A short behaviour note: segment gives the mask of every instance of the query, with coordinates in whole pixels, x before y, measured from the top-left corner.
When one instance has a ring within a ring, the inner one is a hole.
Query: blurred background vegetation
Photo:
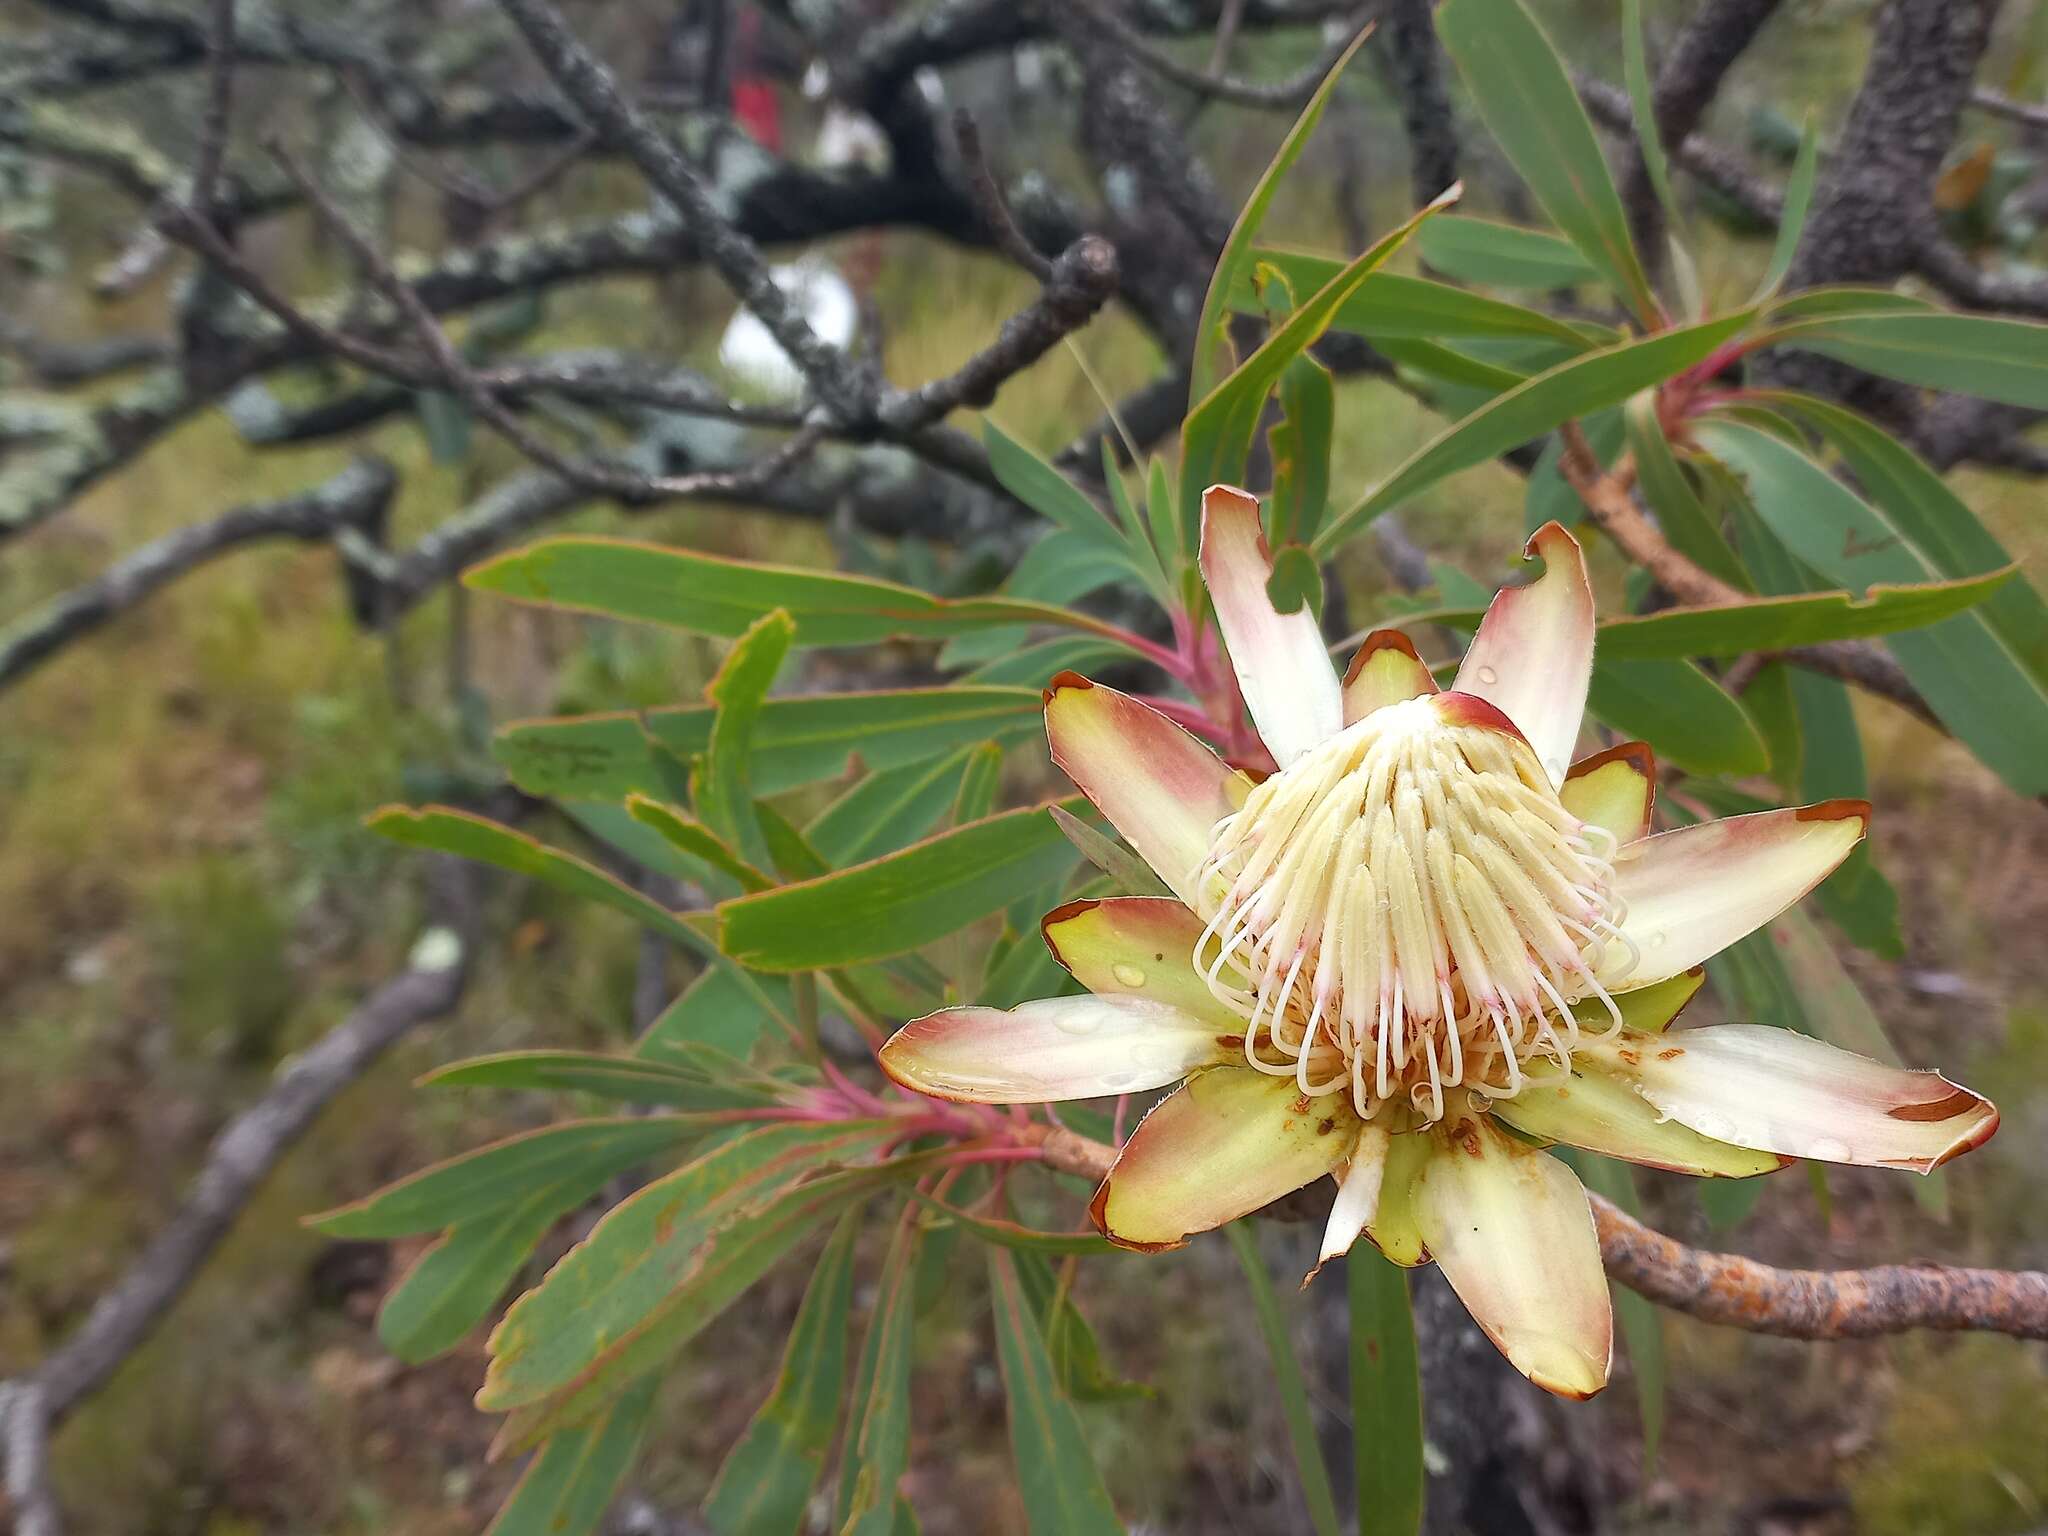
[[[172,1207],[221,1121],[403,959],[419,916],[407,855],[362,834],[360,817],[382,803],[488,784],[487,727],[519,716],[694,698],[717,662],[706,642],[442,593],[379,635],[353,622],[330,549],[264,545],[203,569],[0,695],[0,1377],[32,1362],[71,1329]],[[458,1532],[479,1529],[509,1478],[482,1458],[489,1427],[471,1408],[482,1343],[420,1369],[396,1366],[369,1331],[378,1297],[411,1255],[305,1233],[297,1220],[455,1149],[543,1121],[542,1105],[411,1092],[410,1078],[456,1056],[530,1045],[605,1047],[629,1039],[643,944],[625,920],[531,885],[495,888],[477,976],[455,1017],[406,1039],[292,1152],[172,1319],[58,1440],[56,1474],[78,1530],[113,1533]],[[1871,757],[1876,857],[1900,891],[1907,955],[1896,964],[1851,951],[1848,963],[1908,1060],[1940,1060],[1999,1099],[2005,1126],[1990,1147],[1949,1172],[1945,1218],[1915,1203],[1902,1181],[1837,1169],[1825,1189],[1776,1179],[1739,1228],[1714,1231],[1689,1199],[1656,1185],[1651,1212],[1681,1237],[1822,1267],[1914,1256],[2014,1267],[2048,1264],[2048,812],[2015,799],[1962,749],[1886,705],[1858,701]],[[1595,1464],[1610,1496],[1606,1528],[1977,1536],[2048,1528],[2048,1363],[2040,1346],[1927,1336],[1815,1347],[1670,1319],[1670,1409],[1660,1456],[1646,1469],[1627,1391],[1545,1421]],[[1291,1529],[1288,1457],[1255,1336],[1174,1302],[1226,1282],[1228,1251],[1214,1243],[1138,1267],[1095,1266],[1091,1308],[1116,1367],[1158,1395],[1087,1410],[1120,1504],[1161,1531]],[[367,449],[400,469],[393,541],[430,529],[521,465],[490,436],[442,442],[418,410],[290,454],[253,445],[221,409],[206,411],[0,553],[0,626],[129,549],[223,507],[297,491]],[[97,180],[7,156],[0,173],[36,181],[0,206],[0,313],[52,343],[172,329],[173,284],[96,298],[80,254],[119,248],[136,216]],[[957,367],[1036,287],[1000,257],[897,229],[829,248],[842,267],[873,265],[872,313],[887,374],[908,385]],[[932,1535],[1013,1528],[999,1391],[977,1324],[941,1299],[919,1346],[915,1501]],[[692,1508],[770,1375],[803,1277],[779,1275],[667,1381],[639,1492],[654,1509]],[[1405,217],[1411,201],[1398,109],[1376,70],[1357,68],[1266,228],[1275,239],[1332,250]],[[1708,123],[1764,158],[1788,153],[1805,109],[1837,122],[1859,78],[1871,7],[1848,0],[1789,3],[1735,69]],[[627,512],[591,504],[563,523],[762,559],[943,575],[975,554],[732,503]],[[716,375],[732,301],[705,273],[680,271],[555,288],[534,320],[533,347],[630,343]],[[1158,371],[1158,344],[1114,309],[1004,388],[994,413],[1009,431],[1049,453]],[[1526,482],[1495,465],[1463,473],[1402,511],[1415,543],[1491,586],[1521,543]],[[945,80],[1011,166],[1072,171],[1071,101],[1057,55],[1029,91],[977,69]],[[1335,484],[1363,486],[1430,430],[1421,407],[1377,379],[1341,382]],[[1261,169],[1290,114],[1210,106],[1189,133],[1234,204]],[[2037,580],[2048,578],[2039,481],[1965,469],[1952,482]],[[287,292],[318,292],[345,277],[340,257],[299,212],[251,234],[263,268]],[[626,212],[645,196],[633,177],[591,164],[536,194],[520,216],[534,223]],[[1620,77],[1615,8],[1598,0],[1547,0],[1536,7],[1575,67]],[[398,164],[377,182],[387,226],[419,250],[451,246],[445,197]],[[1753,286],[1769,236],[1703,219],[1699,266],[1724,299]],[[2048,172],[2022,125],[1971,119],[1955,154],[2027,184]],[[112,97],[177,155],[195,134],[191,80]],[[657,0],[570,8],[615,61],[677,8]],[[249,108],[319,144],[328,95],[267,99],[285,77],[264,77]],[[1317,36],[1248,36],[1235,67],[1274,77],[1314,57]],[[1341,593],[1360,616],[1394,585],[1369,542],[1340,557]],[[2030,99],[2041,81],[2040,23],[2018,17],[2002,87]],[[39,6],[0,2],[0,58],[44,34]],[[1515,214],[1504,177],[1479,165],[1471,209]],[[1645,7],[1654,39],[1688,8],[1665,0]],[[784,84],[791,137],[811,132],[807,106]],[[928,670],[931,657],[906,647],[892,665]],[[1199,67],[1208,41],[1166,44]],[[808,684],[844,686],[820,658]]]

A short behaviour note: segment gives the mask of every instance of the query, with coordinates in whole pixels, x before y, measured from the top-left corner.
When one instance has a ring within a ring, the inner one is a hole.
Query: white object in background
[[[858,304],[848,283],[820,257],[808,258],[771,269],[770,278],[794,303],[819,339],[841,349],[852,342],[858,326]],[[718,356],[723,367],[748,389],[775,400],[792,402],[802,397],[806,382],[801,372],[758,318],[744,308],[737,313],[722,336]]]

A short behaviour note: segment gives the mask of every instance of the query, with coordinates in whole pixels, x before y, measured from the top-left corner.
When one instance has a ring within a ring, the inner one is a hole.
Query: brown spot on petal
[[[1219,1034],[1215,1038],[1218,1045],[1228,1049],[1242,1049],[1245,1043],[1245,1036],[1241,1034]]]
[[[1950,1093],[1937,1100],[1895,1106],[1886,1112],[1889,1118],[1912,1122],[1938,1122],[1969,1112],[1983,1101],[1977,1094],[1960,1087],[1954,1087]]]
[[[1310,1111],[1312,1104],[1310,1096],[1304,1093],[1298,1095],[1291,1106],[1292,1113],[1304,1115]]]
[[[1336,1121],[1334,1117],[1330,1117],[1319,1122],[1316,1133],[1320,1136],[1331,1134],[1336,1128]]]
[[[1668,1061],[1676,1059],[1685,1054],[1682,1048],[1672,1047],[1659,1052],[1656,1057],[1660,1061]]]

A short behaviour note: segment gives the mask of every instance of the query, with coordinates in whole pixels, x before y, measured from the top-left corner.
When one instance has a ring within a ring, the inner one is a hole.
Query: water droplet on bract
[[[1476,677],[1481,683],[1490,685],[1498,682],[1498,673],[1493,667],[1483,665],[1477,669]]]
[[[1058,1029],[1067,1034],[1078,1036],[1090,1035],[1098,1030],[1103,1022],[1102,1010],[1090,1007],[1083,1009],[1061,1009],[1055,1017],[1054,1021]]]
[[[1135,989],[1143,986],[1147,976],[1141,968],[1127,963],[1118,963],[1113,966],[1113,974],[1117,982],[1126,987]]]
[[[1646,948],[1655,949],[1663,946],[1667,936],[1664,931],[1659,930],[1650,934],[1643,942]]]
[[[1122,1092],[1133,1086],[1138,1080],[1138,1074],[1130,1072],[1105,1075],[1101,1080],[1105,1089],[1110,1092]]]

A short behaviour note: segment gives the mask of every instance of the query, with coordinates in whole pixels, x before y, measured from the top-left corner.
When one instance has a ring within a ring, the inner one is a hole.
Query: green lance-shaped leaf
[[[803,1528],[803,1519],[833,1437],[846,1375],[846,1349],[854,1251],[859,1225],[854,1213],[845,1215],[821,1252],[786,1343],[777,1383],[722,1466],[703,1507],[704,1519],[719,1536],[793,1536]]]
[[[1843,591],[1760,598],[1739,604],[1665,610],[1649,615],[1613,618],[1599,625],[1598,642],[1603,655],[1613,660],[1664,657],[1724,657],[1838,640],[1880,636],[1924,627],[1980,605],[2016,575],[2011,567],[1972,579],[1905,586],[1872,586],[1860,600]]]
[[[1631,399],[1624,410],[1627,444],[1636,464],[1640,491],[1669,541],[1695,563],[1738,590],[1752,590],[1753,585],[1740,560],[1672,450],[1658,416],[1656,391],[1647,389]]]
[[[1085,636],[1065,636],[1038,642],[994,658],[960,676],[960,684],[1010,685],[1041,689],[1062,671],[1074,671],[1089,675],[1125,658],[1122,650]]]
[[[1545,313],[1442,282],[1381,270],[1368,277],[1338,309],[1331,328],[1380,339],[1444,340],[1449,339],[1531,340],[1554,343],[1577,353],[1619,339],[1611,327],[1565,321]],[[1259,280],[1263,273],[1277,274],[1295,295],[1316,293],[1343,270],[1342,259],[1285,247],[1262,246],[1233,296],[1233,306],[1246,313],[1264,313]],[[1567,244],[1551,236],[1443,213],[1419,228],[1415,240],[1424,260],[1436,265],[1430,251],[1444,247],[1460,254],[1468,243],[1486,249],[1498,230],[1506,232],[1503,242],[1512,248],[1526,235],[1544,252],[1561,254],[1584,278],[1592,275]],[[1563,285],[1551,279],[1536,286],[1555,287]]]
[[[870,770],[881,771],[922,762],[990,738],[1012,740],[1042,732],[1042,696],[1036,686],[956,686],[777,698],[766,700],[754,725],[750,774],[754,794],[767,797],[842,774],[855,757]],[[637,791],[663,800],[674,796],[648,738],[679,759],[699,755],[709,747],[714,711],[704,706],[520,722],[499,732],[493,751],[520,788],[538,796],[616,802]]]
[[[380,1305],[376,1322],[379,1340],[399,1359],[416,1365],[456,1348],[493,1309],[554,1223],[601,1188],[574,1180],[524,1187],[516,1203],[457,1223],[418,1258]]]
[[[1765,307],[1764,316],[1766,327],[1773,331],[1800,321],[1826,319],[1846,315],[1906,313],[1929,314],[1941,313],[1936,306],[1924,298],[1886,288],[1850,284],[1804,289],[1776,299]]]
[[[853,965],[910,952],[1004,908],[1020,888],[1031,888],[1057,878],[1071,863],[1070,847],[1042,807],[1027,807],[991,815],[844,871],[723,903],[717,909],[720,945],[734,960],[760,971],[787,971]]]
[[[534,1458],[485,1536],[583,1536],[596,1530],[630,1470],[650,1422],[658,1380],[652,1378],[619,1397],[589,1423],[562,1431]]]
[[[705,1131],[705,1125],[683,1116],[574,1121],[516,1135],[425,1168],[368,1197],[306,1219],[308,1225],[330,1237],[348,1239],[392,1238],[431,1231],[517,1204],[526,1190],[540,1185],[582,1181],[595,1190],[615,1173],[669,1151]]]
[[[730,969],[735,983],[773,1013],[776,1004],[756,980],[733,966],[706,937],[676,913],[591,864],[482,817],[440,807],[423,808],[387,807],[367,819],[370,829],[405,845],[455,854],[540,880],[568,894],[600,903],[631,916],[655,932],[695,952],[712,965]]]
[[[1858,591],[1871,582],[1911,582],[1935,573],[1932,564],[1899,526],[1788,442],[1753,426],[1711,420],[1695,429],[1699,444],[1741,478],[1757,515],[1796,557],[1828,580]],[[1888,646],[1941,721],[2018,793],[2048,793],[2048,693],[1978,615],[1966,612],[1932,627],[1890,636]]]
[[[1241,481],[1267,397],[1289,365],[1324,333],[1339,308],[1371,274],[1399,250],[1418,227],[1457,198],[1462,189],[1454,186],[1351,262],[1323,288],[1297,305],[1256,351],[1195,404],[1182,426],[1179,477],[1179,518],[1183,547],[1195,548],[1201,495],[1208,485]]]
[[[741,857],[724,837],[705,824],[656,800],[634,792],[627,797],[624,808],[634,824],[648,828],[675,852],[720,874],[744,891],[763,890],[776,882],[764,872],[766,847],[757,848],[754,856],[760,864]],[[756,843],[761,842],[758,822],[751,824]],[[752,803],[745,808],[751,818]]]
[[[1774,328],[1771,342],[1817,352],[1873,373],[1908,383],[2038,409],[2048,409],[2048,323],[1937,311],[1842,314]]]
[[[1809,113],[1804,125],[1793,169],[1787,182],[1782,213],[1772,255],[1753,301],[1761,303],[1774,298],[1789,272],[1811,205],[1818,173],[1818,131],[1816,115]]]
[[[1164,599],[1166,588],[1163,572],[1147,541],[1132,529],[1109,521],[1094,502],[1054,467],[988,419],[983,420],[983,438],[992,471],[1004,488],[1027,506],[1044,516],[1096,562],[1138,581],[1156,596]]]
[[[1157,1397],[1156,1389],[1145,1383],[1126,1379],[1112,1369],[1104,1357],[1095,1332],[1071,1295],[1072,1266],[1063,1265],[1056,1275],[1050,1257],[1009,1243],[1024,1302],[1039,1324],[1058,1390],[1075,1402],[1114,1403]],[[1111,1127],[1105,1116],[1099,1130],[1106,1136]]]
[[[1249,1223],[1235,1222],[1224,1228],[1246,1276],[1253,1307],[1273,1368],[1275,1384],[1301,1479],[1303,1497],[1318,1536],[1337,1536],[1340,1529],[1333,1490],[1316,1434],[1313,1412],[1290,1335],[1287,1316],[1276,1293]]]
[[[642,1188],[615,1208],[535,1288],[513,1305],[491,1340],[492,1360],[477,1404],[491,1412],[533,1403],[576,1383],[588,1367],[674,1298],[685,1280],[701,1266],[699,1248],[714,1229],[835,1160],[867,1153],[893,1132],[891,1126],[873,1122],[770,1125],[719,1145],[681,1169]]]
[[[772,1089],[765,1083],[732,1083],[682,1065],[639,1057],[563,1050],[534,1050],[491,1054],[451,1064],[424,1075],[418,1082],[421,1087],[494,1089],[503,1091],[580,1092],[620,1102],[673,1107],[692,1112],[772,1103]]]
[[[1833,402],[1790,392],[1763,397],[1821,435],[1839,453],[1865,495],[1908,540],[1933,569],[1950,578],[1970,577],[2011,567],[2014,558],[1931,466],[1874,422]],[[2034,585],[2023,577],[2000,586],[1977,610],[1978,617],[1997,634],[2021,666],[2048,686],[2048,606]]]
[[[915,1327],[918,1259],[924,1228],[912,1219],[897,1224],[879,1284],[853,1397],[858,1424],[849,1426],[849,1445],[840,1473],[841,1481],[834,1526],[846,1536],[893,1536],[900,1496],[897,1486],[908,1466],[910,1441],[911,1373]]]
[[[793,641],[796,626],[786,611],[778,609],[758,620],[735,644],[706,692],[715,712],[708,746],[696,777],[695,805],[701,818],[727,844],[759,869],[768,863],[767,850],[754,814],[749,769],[754,733],[761,708]]]
[[[765,1030],[779,1019],[795,1020],[796,1012],[786,977],[756,976],[733,967],[708,967],[648,1026],[634,1046],[635,1057],[690,1066],[706,1047],[729,1057],[744,1058]],[[729,1074],[720,1073],[721,1080],[730,1082]]]
[[[1439,36],[1465,80],[1484,123],[1548,216],[1645,325],[1655,323],[1661,314],[1630,240],[1626,216],[1591,123],[1552,43],[1519,0],[1449,0],[1436,11]]]
[[[1418,231],[1417,247],[1427,265],[1462,281],[1514,289],[1552,290],[1597,281],[1601,272],[1569,241],[1551,233],[1468,215],[1444,215]]]
[[[465,584],[514,599],[621,619],[657,623],[694,633],[737,638],[762,617],[780,607],[792,616],[797,646],[863,645],[894,638],[942,638],[995,624],[1041,624],[1084,629],[1115,641],[1119,630],[1066,608],[1008,598],[942,599],[915,588],[866,577],[734,560],[686,549],[611,539],[566,536],[541,541],[470,569]]]
[[[1062,807],[1055,806],[1048,811],[1061,832],[1086,860],[1108,878],[1122,895],[1167,897],[1173,894],[1144,861],[1118,841]]]
[[[988,1249],[989,1280],[999,1359],[1007,1400],[1012,1454],[1031,1536],[1115,1536],[1123,1531],[1072,1405],[1061,1393],[1047,1345],[1019,1277],[1017,1258],[1002,1247]]]
[[[1675,240],[1683,228],[1683,213],[1674,194],[1669,172],[1667,153],[1657,121],[1641,12],[1641,0],[1623,0],[1622,17],[1624,82],[1630,100],[1636,135],[1644,166]]]
[[[1345,1260],[1350,1329],[1349,1344],[1354,1455],[1361,1536],[1416,1536],[1422,1519],[1424,1476],[1420,1374],[1407,1272],[1383,1258],[1368,1242],[1354,1243]]]
[[[1097,1232],[1057,1233],[1036,1230],[1010,1221],[980,1216],[940,1200],[920,1190],[912,1189],[912,1196],[919,1204],[936,1213],[940,1223],[954,1225],[987,1242],[1025,1252],[1059,1255],[1108,1255],[1119,1251]]]
[[[1279,392],[1282,419],[1268,432],[1275,477],[1270,502],[1271,534],[1278,545],[1312,538],[1327,509],[1330,479],[1330,457],[1335,431],[1335,384],[1329,371],[1311,355],[1297,358],[1282,375]]]
[[[369,829],[406,846],[453,854],[539,880],[568,894],[616,909],[685,947],[705,954],[709,948],[706,939],[675,913],[585,861],[483,817],[443,807],[410,808],[391,805],[372,814],[366,822]]]
[[[1454,424],[1418,450],[1360,502],[1326,526],[1316,542],[1316,553],[1323,558],[1381,514],[1453,473],[1477,465],[1582,415],[1621,403],[1639,391],[1669,379],[1701,361],[1752,321],[1753,312],[1745,310],[1694,326],[1676,329],[1580,356],[1525,381]]]
[[[1229,368],[1231,355],[1225,327],[1233,295],[1256,260],[1255,240],[1282,182],[1304,151],[1344,72],[1366,37],[1362,31],[1326,75],[1289,131],[1241,211],[1213,271],[1197,325],[1190,391],[1190,402],[1202,400],[1214,390]]]
[[[810,843],[837,868],[899,849],[930,831],[956,800],[962,777],[976,748],[965,748],[944,757],[869,774],[826,807],[805,829]]]
[[[1702,774],[1763,773],[1769,766],[1768,750],[1740,705],[1692,662],[1681,660],[1629,660],[1604,657],[1597,649],[1588,705],[1590,713],[1625,736],[1648,741],[1660,759]]]

